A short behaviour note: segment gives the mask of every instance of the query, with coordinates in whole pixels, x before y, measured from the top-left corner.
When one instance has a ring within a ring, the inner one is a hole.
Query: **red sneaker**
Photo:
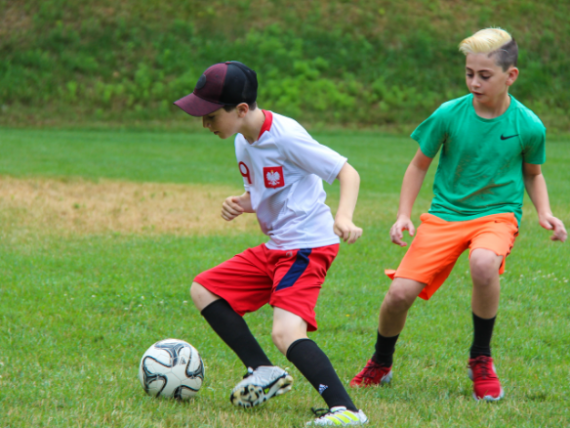
[[[362,371],[353,378],[350,383],[350,387],[366,387],[389,383],[392,378],[392,373],[391,366],[389,367],[382,366],[370,359]]]
[[[474,385],[474,391],[473,396],[476,400],[497,401],[504,397],[504,392],[495,371],[492,357],[482,355],[472,359],[469,359],[468,370],[468,374]]]

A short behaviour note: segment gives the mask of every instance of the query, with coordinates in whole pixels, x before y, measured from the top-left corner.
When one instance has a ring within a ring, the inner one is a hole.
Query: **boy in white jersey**
[[[441,154],[433,188],[434,196],[429,213],[422,214],[418,232],[397,271],[386,271],[393,281],[381,306],[375,352],[362,371],[353,378],[350,386],[365,387],[390,382],[392,375],[392,363],[395,344],[404,327],[408,310],[418,296],[427,301],[446,280],[460,254],[469,248],[469,261],[473,285],[472,308],[474,335],[469,358],[469,374],[473,382],[473,395],[476,400],[498,401],[505,395],[494,368],[490,344],[499,302],[500,287],[499,276],[504,270],[506,257],[513,247],[522,213],[523,194],[526,189],[537,211],[540,225],[553,231],[552,240],[564,242],[568,236],[563,223],[551,213],[546,185],[540,166],[545,160],[545,128],[537,116],[508,93],[508,89],[516,81],[519,71],[516,66],[518,46],[510,34],[498,28],[487,28],[460,42],[460,49],[466,56],[465,76],[470,94],[443,104],[415,130],[411,137],[419,143],[419,148],[404,176],[397,219],[390,232],[392,242],[404,247],[403,230],[414,236],[414,226],[410,218],[413,204],[431,162],[441,147]]]
[[[198,309],[214,330],[237,355],[248,369],[248,374],[232,391],[230,399],[233,404],[245,407],[256,406],[273,397],[290,391],[293,379],[287,372],[271,363],[251,333],[242,316],[269,303],[274,309],[272,338],[276,346],[299,370],[322,396],[329,407],[308,424],[315,425],[363,425],[368,418],[355,406],[323,351],[307,337],[307,331],[317,330],[314,308],[325,276],[338,251],[339,237],[352,244],[361,236],[362,230],[353,224],[352,219],[359,188],[359,174],[339,154],[315,141],[300,124],[289,118],[256,107],[257,79],[255,72],[241,63],[233,61],[213,65],[199,78],[193,93],[174,103],[190,115],[202,117],[204,127],[224,139],[236,134],[235,144],[238,167],[244,181],[245,192],[241,195],[228,197],[223,204],[222,217],[229,222],[243,213],[256,213],[262,231],[270,237],[269,242],[247,250],[196,277],[191,288],[191,296]],[[322,180],[332,183],[336,179],[340,180],[340,200],[335,219],[326,205]]]

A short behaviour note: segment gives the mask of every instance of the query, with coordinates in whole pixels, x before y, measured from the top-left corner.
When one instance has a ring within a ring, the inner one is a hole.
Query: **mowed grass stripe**
[[[258,231],[234,234],[228,230],[206,236],[132,233],[37,233],[27,226],[2,222],[0,226],[0,324],[0,427],[96,427],[299,427],[312,417],[309,406],[323,406],[316,392],[273,346],[270,337],[272,314],[268,306],[245,318],[274,363],[289,367],[295,378],[294,391],[250,412],[232,408],[228,393],[244,372],[240,362],[211,331],[191,303],[187,290],[195,274],[216,264],[265,239]],[[548,233],[538,226],[531,206],[527,203],[519,237],[502,280],[502,299],[493,345],[499,373],[508,396],[496,405],[476,404],[471,397],[471,384],[466,375],[466,364],[471,337],[470,284],[466,254],[460,260],[445,286],[428,302],[418,301],[413,307],[396,354],[395,376],[392,387],[351,391],[355,402],[366,411],[373,427],[394,426],[507,426],[528,427],[568,425],[569,415],[568,356],[569,247],[548,241]],[[356,217],[366,230],[362,240],[354,246],[344,245],[328,276],[316,309],[320,330],[311,336],[327,352],[345,384],[361,368],[372,352],[378,307],[389,283],[382,270],[396,266],[406,250],[390,244],[386,233],[394,218],[401,177],[386,177],[403,171],[416,146],[406,140],[370,139],[370,146],[363,143],[369,135],[338,136],[323,134],[321,140],[332,139],[371,183],[363,191]],[[176,337],[193,343],[200,350],[207,367],[205,385],[195,400],[184,404],[146,397],[136,378],[139,359],[150,344],[165,337]],[[550,144],[546,173],[557,215],[570,223],[569,182],[553,179],[566,176],[567,144]],[[42,177],[39,166],[14,159],[12,163],[21,165],[11,175]],[[82,160],[71,143],[61,146],[62,156]],[[129,144],[139,134],[109,133],[117,145],[121,145],[121,134]],[[427,209],[429,188],[422,193],[416,212]],[[153,160],[138,154],[140,163],[153,175]],[[59,139],[59,132],[41,132],[42,140]],[[88,178],[108,184],[102,172]],[[199,158],[206,170],[216,159]],[[334,207],[336,186],[327,186]],[[384,151],[392,163],[376,162]],[[101,145],[100,159],[105,160],[105,149]],[[166,175],[163,183],[177,181]],[[46,141],[28,140],[32,146]],[[240,189],[241,179],[238,175],[235,188]],[[127,154],[125,147],[112,149]]]
[[[142,182],[218,184],[230,185],[242,188],[243,180],[237,167],[233,139],[221,140],[205,131],[200,133],[175,133],[77,130],[69,131],[32,130],[0,128],[0,175],[19,177],[81,177],[92,180],[103,178]],[[331,147],[349,158],[349,162],[356,166],[362,177],[362,190],[383,193],[397,192],[406,166],[416,149],[415,143],[407,137],[382,136],[371,132],[355,132],[343,131],[338,133],[321,132],[314,135],[318,141]]]
[[[243,181],[238,171],[232,139],[220,140],[206,131],[187,133],[69,130],[37,130],[0,128],[0,175],[19,177],[80,177],[92,180],[104,178],[118,180],[165,183],[223,184],[241,188]],[[312,133],[316,140],[336,150],[348,158],[361,174],[361,196],[377,198],[387,194],[398,195],[403,174],[418,146],[411,138],[374,133],[342,130],[337,132],[318,132]],[[570,169],[566,168],[570,161],[570,140],[555,136],[547,138],[547,162],[543,167],[554,204],[558,203],[557,195],[563,195],[570,178]],[[435,169],[435,163],[428,174],[420,195],[429,203]],[[337,186],[330,187],[325,185],[328,194],[337,192]]]

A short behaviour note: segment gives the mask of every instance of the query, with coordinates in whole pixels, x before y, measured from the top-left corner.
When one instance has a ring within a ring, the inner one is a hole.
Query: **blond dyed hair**
[[[518,57],[518,47],[514,38],[506,31],[500,28],[486,28],[479,31],[462,41],[459,45],[459,50],[466,55],[471,54],[487,54],[489,57],[496,56],[496,62],[505,71],[512,66],[516,66]]]

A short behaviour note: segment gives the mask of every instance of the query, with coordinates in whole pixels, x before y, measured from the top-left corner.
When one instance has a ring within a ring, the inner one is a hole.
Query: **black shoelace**
[[[317,418],[319,418],[331,412],[329,408],[316,408],[312,407],[311,410]]]

